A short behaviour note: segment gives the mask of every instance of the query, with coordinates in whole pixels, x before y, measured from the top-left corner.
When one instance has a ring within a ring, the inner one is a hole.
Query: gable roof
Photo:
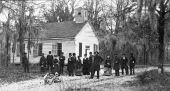
[[[81,23],[76,23],[73,21],[69,21],[65,22],[62,22],[48,23],[44,25],[45,29],[47,30],[46,35],[47,38],[74,38],[81,30],[87,22]]]

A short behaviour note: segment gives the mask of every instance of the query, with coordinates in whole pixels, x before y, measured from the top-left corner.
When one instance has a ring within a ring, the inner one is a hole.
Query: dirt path
[[[16,82],[18,83],[7,84],[1,87],[0,86],[0,91],[63,91],[67,88],[86,88],[97,89],[97,91],[113,91],[114,88],[114,91],[132,91],[132,89],[125,88],[120,85],[126,82],[126,81],[130,81],[135,80],[135,76],[137,75],[129,76],[131,75],[125,76],[123,76],[115,77],[114,74],[111,76],[101,76],[100,79],[95,79],[97,78],[91,79],[87,79],[90,77],[86,76],[76,76],[74,77],[62,76],[59,78],[63,81],[60,83],[55,83],[51,85],[44,85],[43,83],[43,79],[44,78],[40,77],[36,79],[26,81]],[[135,71],[138,73],[140,73],[146,70],[156,69],[157,68],[151,67],[146,69],[144,68],[139,68]],[[102,70],[101,73],[103,72]]]

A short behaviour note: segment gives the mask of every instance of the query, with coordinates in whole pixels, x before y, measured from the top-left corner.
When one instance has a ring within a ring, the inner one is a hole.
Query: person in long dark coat
[[[130,75],[135,74],[135,70],[134,67],[135,69],[136,60],[134,56],[133,57],[133,53],[131,53],[130,58],[129,64],[130,68]]]
[[[80,57],[81,56],[76,57],[78,58],[76,64],[77,69],[81,69],[82,67],[82,63]]]
[[[122,75],[124,75],[124,69],[126,73],[127,76],[129,74],[128,67],[128,59],[125,55],[124,53],[121,58],[121,67]]]
[[[77,62],[76,54],[74,52],[73,55],[71,58],[72,62],[73,60],[73,66],[72,64],[73,68],[73,74],[74,76],[77,70],[76,67],[76,60]]]
[[[59,59],[60,63],[59,61],[60,66],[60,70],[59,74],[63,74],[64,65],[65,61],[64,63],[65,59],[65,55],[64,57],[63,53],[64,55],[63,51],[59,57]]]
[[[42,55],[40,59],[40,65],[39,63],[40,67],[40,72],[45,72],[46,66],[47,64],[45,56],[44,58],[44,53],[42,53]]]
[[[51,51],[49,51],[49,54],[47,55],[47,59],[48,71],[49,69],[52,73],[53,65],[53,54],[52,56]]]
[[[73,60],[72,59],[72,55],[73,54],[69,53],[68,63],[67,68],[69,75],[70,76],[74,76],[73,72],[74,68],[73,64],[74,64]]]
[[[111,69],[111,61],[110,56],[107,56],[107,57],[105,61],[105,65],[104,63],[105,70],[104,74],[107,75],[111,75],[112,74]]]
[[[89,69],[88,67],[89,74],[91,71],[92,64],[94,60],[94,55],[93,57],[92,52],[89,52],[89,59],[88,57],[89,63]]]
[[[118,58],[117,54],[115,54],[114,63],[115,76],[119,76],[120,64],[119,58]]]
[[[83,63],[83,75],[90,75],[89,68],[90,67],[89,60],[87,57],[87,54],[84,54]]]
[[[101,56],[100,57],[98,52],[95,52],[94,61],[92,64],[91,72],[91,76],[90,79],[93,79],[95,73],[97,70],[97,79],[99,79],[99,77],[100,65],[103,60]]]
[[[76,69],[76,76],[82,76],[82,63],[79,55],[77,58],[76,67],[77,71]]]
[[[24,53],[22,60],[23,68],[24,66],[24,72],[30,73],[29,72],[29,64],[27,56],[27,53]]]

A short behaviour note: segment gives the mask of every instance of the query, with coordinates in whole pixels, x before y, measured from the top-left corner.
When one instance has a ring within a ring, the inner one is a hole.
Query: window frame
[[[57,43],[53,43],[55,44],[52,44],[52,53],[53,55],[57,55]]]

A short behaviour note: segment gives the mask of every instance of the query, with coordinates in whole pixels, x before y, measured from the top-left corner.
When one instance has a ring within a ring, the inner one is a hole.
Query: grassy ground
[[[169,91],[170,87],[170,73],[168,72],[166,72],[163,74],[158,73],[158,70],[150,70],[152,71],[147,71],[141,74],[137,75],[136,80],[132,82],[128,82],[128,85],[126,83],[126,86],[132,87],[134,88],[138,88],[139,90],[140,91]]]
[[[16,82],[26,80],[32,79],[42,76],[42,75],[39,70],[39,67],[36,65],[31,65],[30,68],[30,73],[26,73],[23,71],[23,67],[19,65],[18,66],[12,65],[8,66],[10,67],[0,68],[0,85],[2,85],[8,83]]]

